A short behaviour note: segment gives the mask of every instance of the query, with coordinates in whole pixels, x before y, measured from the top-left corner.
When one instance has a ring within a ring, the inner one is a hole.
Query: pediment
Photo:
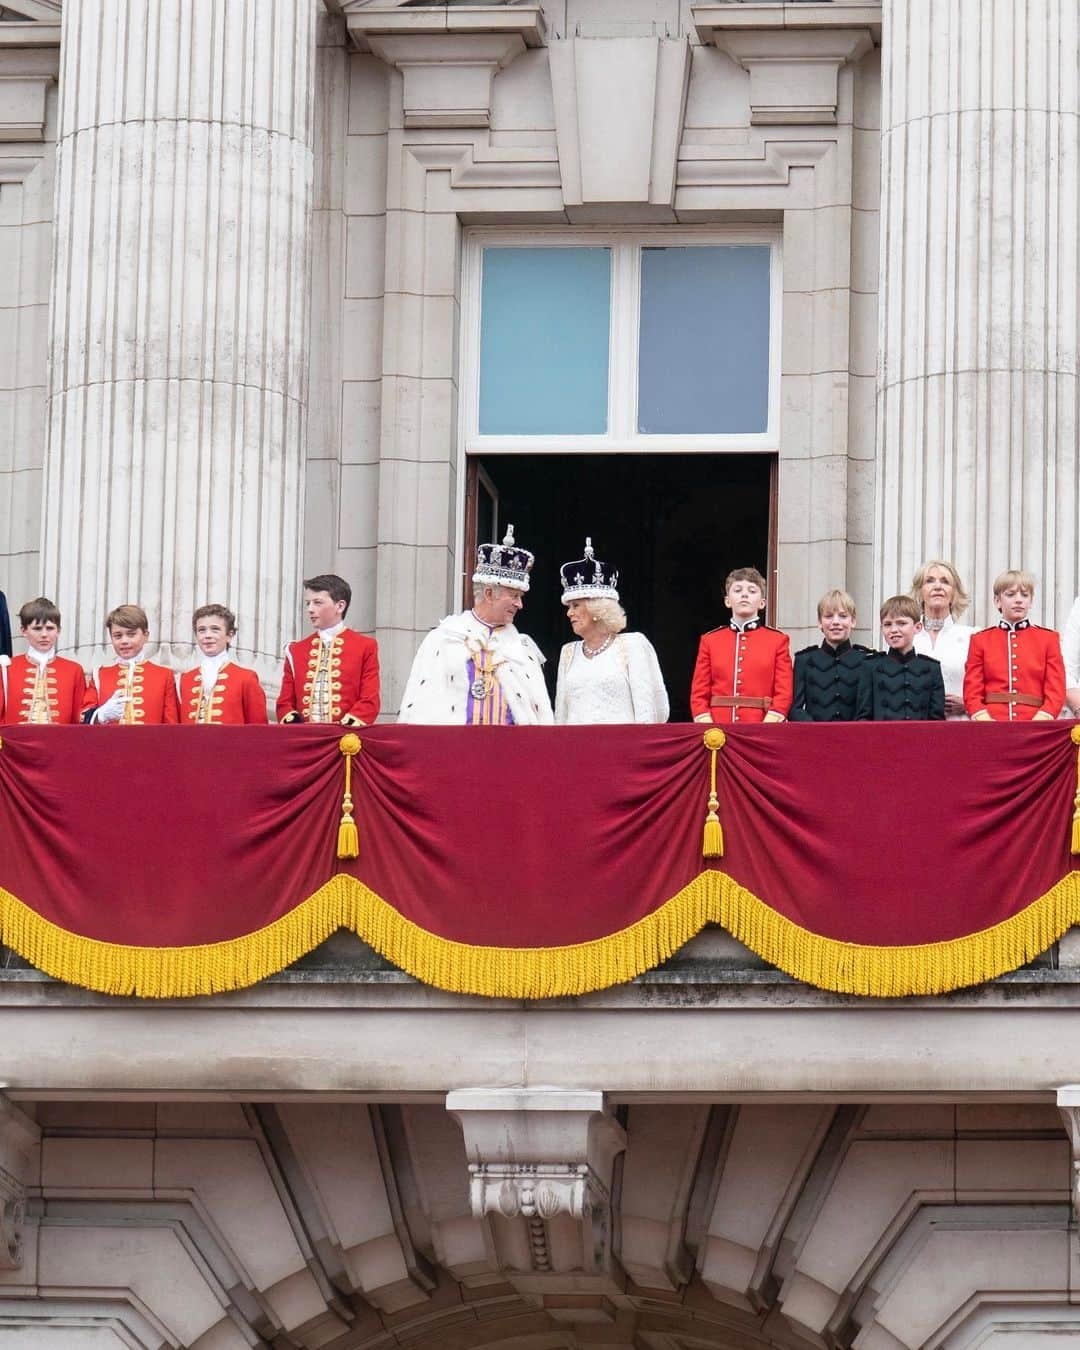
[[[58,47],[60,42],[62,5],[59,0],[0,0],[0,49]]]
[[[40,22],[52,24],[57,23],[61,16],[62,6],[60,0],[6,0],[0,7],[0,22]]]

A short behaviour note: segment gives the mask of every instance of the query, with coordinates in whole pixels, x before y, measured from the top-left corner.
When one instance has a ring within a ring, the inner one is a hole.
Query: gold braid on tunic
[[[50,688],[50,683],[47,677],[47,667],[35,663],[33,683],[29,693],[29,702],[26,720],[27,724],[36,725],[47,725],[55,721],[51,695],[56,691]],[[27,702],[24,696],[23,708],[27,708]]]
[[[305,719],[314,723],[337,723],[340,719],[340,655],[343,644],[339,633],[329,644],[318,638],[309,655],[307,676],[304,687]]]
[[[220,723],[224,698],[223,682],[227,679],[228,673],[227,665],[219,669],[216,680],[211,686],[205,686],[201,671],[196,674],[192,687],[192,697],[190,705],[194,714],[192,721],[199,726]]]
[[[118,681],[118,686],[124,699],[124,710],[120,720],[120,725],[133,725],[142,723],[144,718],[143,703],[143,680],[141,663],[121,663]]]

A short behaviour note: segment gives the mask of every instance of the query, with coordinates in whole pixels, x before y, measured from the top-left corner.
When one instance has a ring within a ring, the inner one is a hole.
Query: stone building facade
[[[540,559],[527,615],[537,637],[562,641],[554,568],[589,532],[625,565],[633,612],[676,674],[684,643],[717,620],[716,570],[751,559],[770,571],[772,618],[797,639],[809,634],[819,593],[845,585],[867,617],[927,556],[954,558],[986,622],[994,573],[1025,564],[1039,576],[1041,620],[1058,625],[1080,586],[1077,365],[1080,264],[1080,13],[1074,0],[733,1],[581,0],[433,5],[341,0],[1,0],[0,37],[0,586],[15,603],[43,590],[61,603],[67,653],[94,665],[108,608],[140,599],[165,662],[186,663],[193,606],[223,600],[240,613],[239,654],[273,684],[284,642],[301,628],[301,577],[336,570],[354,584],[352,624],[379,637],[390,717],[421,634],[459,602],[475,537],[512,519]],[[471,1347],[535,1350],[823,1347],[1027,1350],[1080,1338],[1074,1159],[1080,1155],[1080,962],[1069,936],[1039,965],[969,994],[875,1005],[804,990],[717,934],[702,934],[674,967],[586,1000],[525,1006],[434,994],[344,940],[247,993],[152,1009],[62,988],[11,962],[0,977],[0,1337],[18,1350]]]

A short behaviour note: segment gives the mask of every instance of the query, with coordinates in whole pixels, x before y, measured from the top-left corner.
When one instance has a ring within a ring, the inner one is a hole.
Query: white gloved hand
[[[99,706],[95,714],[94,721],[99,724],[107,724],[119,722],[125,710],[125,698],[120,690],[116,690],[105,703]]]

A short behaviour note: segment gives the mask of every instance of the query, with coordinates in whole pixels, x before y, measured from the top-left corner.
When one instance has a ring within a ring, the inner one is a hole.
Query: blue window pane
[[[645,248],[642,252],[642,285],[640,327],[638,429],[643,433],[692,434],[753,433],[767,430],[769,379],[770,252],[767,246]]]
[[[482,275],[479,432],[486,435],[603,434],[607,428],[610,285],[610,250],[605,248],[485,248]]]

